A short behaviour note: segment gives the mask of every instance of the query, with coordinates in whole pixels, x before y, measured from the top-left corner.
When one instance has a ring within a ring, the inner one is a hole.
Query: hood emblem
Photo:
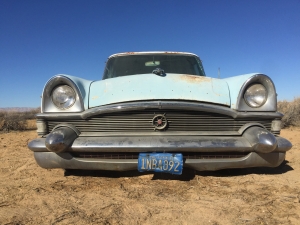
[[[165,115],[166,114],[158,114],[154,116],[152,120],[152,125],[154,126],[154,130],[163,130],[167,127],[168,123],[167,119]]]

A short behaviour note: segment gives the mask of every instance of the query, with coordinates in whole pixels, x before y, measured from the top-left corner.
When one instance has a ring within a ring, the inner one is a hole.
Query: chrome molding
[[[269,151],[280,152],[288,151],[292,146],[289,141],[281,137],[276,137],[269,132],[257,127],[251,127],[241,136],[183,136],[146,136],[124,137],[80,137],[76,138],[70,147],[65,151],[72,152],[150,152],[227,152],[249,152],[254,151],[264,153]],[[29,149],[35,152],[43,152],[47,151],[45,143],[46,138],[36,138],[28,144]]]
[[[49,113],[45,112],[40,114],[37,114],[37,118],[42,119],[58,119],[56,118],[65,119],[87,119],[87,118],[102,114],[115,112],[130,111],[148,109],[167,109],[186,110],[190,110],[215,113],[231,116],[233,118],[274,118],[281,119],[283,116],[283,114],[276,112],[261,112],[257,110],[253,112],[247,111],[241,112],[222,106],[204,103],[195,102],[173,101],[141,101],[137,102],[119,103],[97,107],[86,110],[82,112],[73,112],[75,113],[67,112],[63,112]]]
[[[75,83],[69,78],[62,75],[58,75],[56,76],[51,78],[46,84],[43,91],[41,112],[45,113],[49,112],[53,113],[70,112],[82,112],[84,109],[84,105],[81,93],[79,89]],[[76,94],[76,100],[73,106],[67,109],[62,110],[62,109],[57,108],[52,101],[51,95],[54,88],[59,85],[64,85],[64,84],[68,85],[73,88]]]
[[[263,74],[258,74],[251,77],[245,82],[240,90],[236,104],[239,111],[273,111],[277,111],[277,96],[275,86],[272,80],[267,76]],[[260,107],[256,108],[253,108],[249,106],[246,102],[244,98],[244,94],[247,89],[250,85],[255,84],[255,83],[262,84],[267,90],[268,95],[265,104]]]

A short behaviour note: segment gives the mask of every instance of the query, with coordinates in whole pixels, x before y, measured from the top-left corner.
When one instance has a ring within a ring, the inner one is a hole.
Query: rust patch
[[[193,83],[211,82],[211,79],[206,77],[193,75],[183,74],[181,75],[177,78],[176,79],[182,80]]]
[[[115,57],[124,56],[129,55],[133,55],[139,53],[137,52],[125,52],[123,53],[117,53],[112,55],[107,58],[109,59]]]

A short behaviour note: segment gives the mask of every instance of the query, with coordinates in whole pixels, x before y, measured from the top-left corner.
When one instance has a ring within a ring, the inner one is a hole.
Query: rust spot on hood
[[[180,75],[178,79],[181,80],[182,80],[193,83],[211,82],[211,79],[203,76],[191,75],[185,74],[181,74],[183,75]]]

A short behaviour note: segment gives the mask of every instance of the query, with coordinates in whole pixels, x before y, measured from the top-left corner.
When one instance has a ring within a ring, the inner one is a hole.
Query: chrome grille
[[[271,119],[261,119],[251,118],[235,119],[230,116],[214,113],[194,111],[172,110],[142,110],[138,111],[132,111],[113,113],[103,114],[85,119],[55,120],[55,119],[47,121],[48,133],[57,125],[61,123],[68,123],[73,125],[83,133],[98,133],[98,134],[111,132],[116,133],[136,132],[143,134],[154,131],[154,128],[152,124],[152,120],[156,114],[164,114],[168,121],[168,125],[164,131],[157,131],[160,132],[205,132],[209,131],[226,132],[230,131],[237,132],[245,123],[259,123],[266,127],[269,131],[271,128]]]

